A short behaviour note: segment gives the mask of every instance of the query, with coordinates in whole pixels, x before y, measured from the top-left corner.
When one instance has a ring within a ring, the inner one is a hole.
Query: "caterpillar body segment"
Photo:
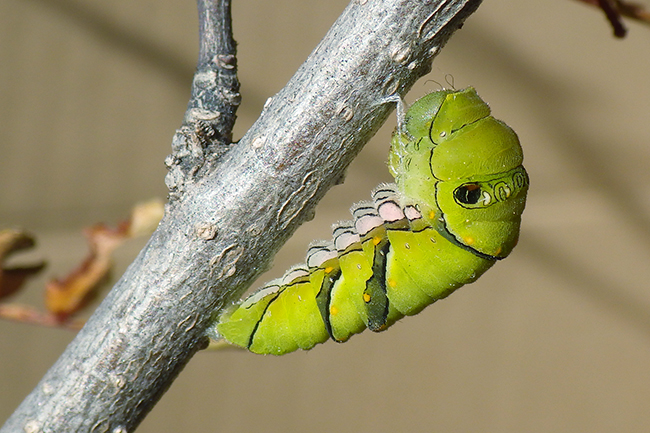
[[[367,328],[376,332],[383,331],[404,316],[417,314],[428,305],[447,296],[462,285],[473,282],[498,260],[507,256],[516,244],[528,186],[528,177],[522,165],[523,157],[517,136],[508,126],[492,117],[489,108],[471,87],[462,91],[446,90],[432,93],[420,99],[408,110],[402,127],[394,132],[388,166],[397,184],[382,184],[372,194],[372,201],[357,203],[352,209],[353,221],[335,224],[332,242],[313,243],[307,251],[306,265],[291,268],[283,277],[268,284],[227,311],[215,323],[212,334],[256,353],[279,355],[301,349],[306,350],[329,339],[342,343]]]

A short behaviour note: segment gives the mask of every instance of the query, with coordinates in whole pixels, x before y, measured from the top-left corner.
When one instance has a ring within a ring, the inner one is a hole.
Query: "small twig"
[[[650,12],[645,9],[645,6],[637,3],[625,2],[622,0],[616,0],[617,7],[621,15],[638,21],[646,24],[650,24]]]
[[[178,198],[187,184],[202,176],[200,172],[202,168],[207,167],[228,151],[232,140],[232,130],[236,117],[236,112],[241,100],[237,75],[236,44],[232,36],[231,13],[231,0],[198,0],[199,24],[199,51],[197,67],[192,84],[191,95],[184,118],[184,123],[174,136],[172,143],[172,153],[165,161],[169,171],[166,180],[171,200]],[[227,23],[222,17],[228,17]]]
[[[622,17],[630,18],[646,24],[650,24],[650,14],[643,5],[637,3],[627,2],[623,0],[576,0],[584,3],[599,8],[605,13],[606,17],[612,26],[615,37],[622,38],[626,36],[627,30],[623,24]]]
[[[610,0],[598,0],[598,4],[605,14],[607,18],[612,26],[615,37],[622,38],[626,36],[627,30],[622,22],[621,16],[614,2]]]

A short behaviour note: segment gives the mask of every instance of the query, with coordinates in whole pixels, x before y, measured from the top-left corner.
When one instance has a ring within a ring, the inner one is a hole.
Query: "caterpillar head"
[[[515,132],[505,124],[490,115],[490,109],[472,87],[460,91],[446,90],[431,93],[416,101],[407,112],[403,129],[394,133],[389,160],[389,166],[402,194],[419,206],[424,217],[442,234],[453,242],[480,255],[496,258],[506,257],[516,244],[528,186],[528,177],[522,165],[523,153]]]

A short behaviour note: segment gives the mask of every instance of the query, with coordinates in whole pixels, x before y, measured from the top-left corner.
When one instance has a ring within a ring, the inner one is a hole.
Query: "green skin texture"
[[[389,168],[396,180],[402,208],[408,205],[414,206],[422,213],[422,218],[389,222],[373,229],[335,257],[310,270],[309,275],[299,277],[272,293],[253,295],[230,309],[217,320],[215,334],[228,342],[256,353],[280,355],[300,349],[306,350],[329,339],[342,342],[367,328],[378,333],[406,315],[413,315],[437,300],[444,298],[462,285],[473,282],[498,260],[507,256],[516,245],[528,187],[528,177],[522,165],[523,155],[517,136],[508,126],[492,117],[488,106],[471,87],[460,91],[444,90],[431,93],[416,101],[407,112],[402,126],[394,133],[389,158]]]

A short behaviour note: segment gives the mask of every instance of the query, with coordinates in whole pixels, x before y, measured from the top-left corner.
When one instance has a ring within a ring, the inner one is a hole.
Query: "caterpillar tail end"
[[[210,342],[208,346],[205,350],[210,351],[221,351],[226,350],[245,351],[245,349],[239,346],[231,344],[223,339],[219,340],[215,340],[210,337]]]
[[[209,346],[204,350],[211,351],[215,351],[232,350],[241,351],[245,350],[244,348],[230,343],[219,334],[217,330],[215,325],[211,325],[206,332],[206,335],[209,339]]]

